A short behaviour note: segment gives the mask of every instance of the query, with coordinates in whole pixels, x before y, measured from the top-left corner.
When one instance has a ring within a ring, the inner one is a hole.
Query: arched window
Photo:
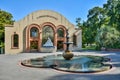
[[[34,28],[31,28],[30,33],[30,37],[38,37],[38,29],[36,27],[32,27]]]
[[[13,36],[13,48],[18,48],[19,46],[19,38],[18,34],[15,33]]]
[[[58,37],[64,37],[64,32],[62,28],[59,28],[57,31]]]
[[[46,43],[49,38],[53,44],[54,40],[54,32],[51,26],[47,25],[43,27],[42,32],[42,46]]]

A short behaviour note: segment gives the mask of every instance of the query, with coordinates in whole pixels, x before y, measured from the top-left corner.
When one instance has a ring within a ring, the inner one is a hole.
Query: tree
[[[5,11],[0,9],[0,47],[4,47],[4,33],[5,29],[4,31],[5,27],[3,27],[7,24],[13,24],[14,20],[12,20],[13,17],[11,13]]]
[[[83,40],[84,44],[91,44],[95,42],[95,37],[97,33],[97,29],[100,28],[103,22],[102,21],[104,18],[104,9],[99,7],[95,7],[89,10],[87,18],[88,18],[86,22],[83,22],[83,27],[85,28],[82,28],[83,34]]]
[[[81,22],[81,18],[76,18],[76,21],[77,25],[75,26],[77,26],[82,29],[83,29],[82,23]]]
[[[119,23],[120,17],[120,0],[107,0],[107,3],[102,6],[104,7],[95,7],[89,10],[87,17],[88,18],[86,22],[84,22],[84,26],[86,26],[84,32],[84,42],[89,43],[96,43],[99,47],[103,46],[115,48],[119,48],[120,43],[119,39],[120,41],[120,36],[117,35],[120,34],[120,33],[117,32],[120,31],[120,21]],[[100,39],[96,40],[96,37]],[[100,34],[102,34],[101,36],[100,38]],[[114,31],[114,33],[111,32]],[[104,37],[105,35],[107,37]],[[102,36],[103,34],[104,36]]]
[[[92,36],[95,40],[96,32],[97,34],[97,29],[100,28],[104,21],[103,22],[104,18],[104,9],[99,7],[95,7],[92,9],[90,9],[87,17],[88,17],[87,24],[88,24],[91,31],[90,35],[91,33],[91,38]]]
[[[91,44],[94,42],[94,39],[91,33],[92,33],[92,31],[90,27],[89,29],[89,24],[87,22],[83,22],[84,29],[82,30],[83,34],[82,33],[83,37],[82,36],[83,41],[82,41],[84,46],[84,44],[88,44],[86,45]]]
[[[115,28],[105,25],[104,25],[99,29],[97,30],[96,41],[97,45],[98,43],[100,47],[110,48],[114,48],[114,44],[117,42],[120,42],[119,40],[120,34]]]
[[[77,25],[75,25],[82,29],[82,45],[84,48],[84,44],[87,43],[86,40],[86,35],[85,37],[86,33],[86,26],[84,24],[86,23],[82,22],[84,23],[81,22],[81,18],[76,18],[76,21]]]
[[[103,8],[105,9],[107,18],[109,18],[108,25],[112,26],[110,27],[115,27],[116,29],[120,31],[120,26],[119,28],[120,24],[120,21],[119,23],[120,17],[120,0],[108,0],[106,4],[104,4]]]

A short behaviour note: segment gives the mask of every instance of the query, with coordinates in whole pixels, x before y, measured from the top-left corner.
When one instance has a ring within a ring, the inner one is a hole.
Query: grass
[[[89,46],[91,45],[87,46],[85,46],[85,47],[81,49],[83,50],[96,50],[96,46],[94,45]]]

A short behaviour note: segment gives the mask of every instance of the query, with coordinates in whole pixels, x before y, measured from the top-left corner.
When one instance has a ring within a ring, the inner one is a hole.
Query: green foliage
[[[84,50],[96,50],[96,45],[90,45],[86,46],[85,44],[85,47],[81,49]]]
[[[89,33],[91,32],[90,28],[87,27],[87,23],[85,22],[82,23],[81,20],[81,18],[77,18],[76,21],[78,27],[82,29],[82,46],[85,47],[85,44],[92,43],[93,43],[93,38],[90,36],[93,36]]]
[[[120,0],[107,0],[107,3],[102,5],[104,6],[102,7],[97,7],[97,6],[93,8],[88,11],[88,15],[87,16],[88,18],[86,22],[83,22],[82,29],[83,33],[82,37],[83,35],[82,39],[83,37],[83,44],[89,44],[96,43],[96,49],[98,50],[102,47],[104,46],[108,48],[120,48],[120,43],[119,39],[120,41],[120,37],[119,34],[120,36],[119,30],[120,32],[120,20],[119,22],[120,18]],[[79,21],[82,19],[77,20]],[[76,24],[80,25],[79,23]]]
[[[107,18],[109,18],[108,24],[112,26],[113,27],[114,27],[118,30],[120,31],[120,26],[119,28],[120,24],[120,21],[119,23],[120,17],[120,0],[108,0],[106,5],[105,3],[104,6],[105,7],[103,7],[106,12],[106,14],[105,14]]]
[[[2,47],[4,47],[4,28],[6,27],[3,27],[7,24],[13,24],[14,21],[12,19],[13,17],[11,13],[10,15],[10,13],[0,9],[0,42]]]
[[[96,42],[102,47],[110,48],[114,46],[115,43],[119,41],[120,33],[114,28],[109,27],[111,26],[102,26],[101,28],[97,30],[98,34],[97,32],[96,38]]]
[[[76,18],[76,21],[77,25],[75,26],[79,26],[78,27],[83,29],[81,21],[81,18]]]
[[[30,48],[33,49],[37,49],[38,47],[38,42],[36,41],[32,41],[31,44]]]
[[[9,13],[5,11],[1,10],[0,11],[0,24],[4,25],[5,24],[12,24],[13,20],[12,19],[13,16]]]

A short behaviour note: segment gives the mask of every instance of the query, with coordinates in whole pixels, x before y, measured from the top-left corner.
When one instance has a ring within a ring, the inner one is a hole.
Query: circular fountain
[[[112,67],[109,62],[110,60],[111,59],[100,56],[83,55],[74,55],[74,57],[70,60],[65,60],[62,55],[63,54],[60,54],[56,56],[55,55],[51,55],[43,57],[36,58],[27,60],[24,60],[20,63],[23,65],[28,67],[41,68],[52,68],[57,70],[69,72],[82,73],[98,72],[105,71],[111,69]]]
[[[28,67],[41,68],[52,68],[57,70],[69,72],[82,73],[98,72],[99,72],[108,70],[112,68],[112,67],[109,62],[110,62],[110,59],[105,57],[99,56],[83,55],[73,55],[73,54],[69,49],[69,45],[73,43],[71,42],[69,42],[69,34],[67,29],[66,42],[63,44],[66,44],[66,50],[62,53],[64,54],[52,55],[41,57],[36,58],[32,59],[25,60],[21,61],[21,64]]]

